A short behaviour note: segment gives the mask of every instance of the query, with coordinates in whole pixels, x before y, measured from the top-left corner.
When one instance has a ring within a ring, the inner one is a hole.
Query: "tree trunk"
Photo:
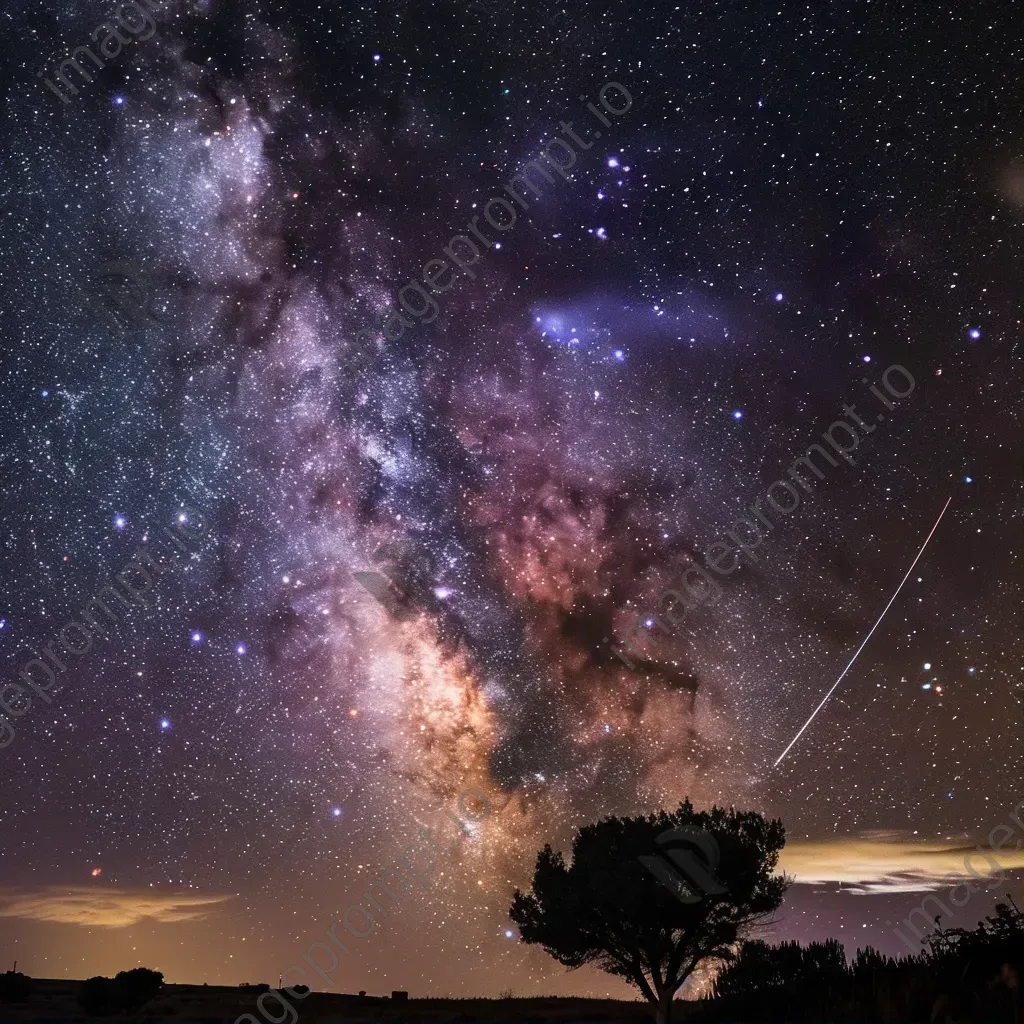
[[[659,994],[659,1000],[657,1005],[656,1018],[657,1024],[670,1024],[671,1012],[674,993],[671,989],[667,989]]]

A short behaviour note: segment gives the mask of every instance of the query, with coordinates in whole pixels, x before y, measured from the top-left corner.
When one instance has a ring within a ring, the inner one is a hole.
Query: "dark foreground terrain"
[[[365,996],[313,992],[295,1006],[302,1024],[359,1024],[372,1021],[471,1024],[496,1021],[567,1022],[586,1024],[609,1021],[640,1022],[652,1020],[650,1009],[643,1003],[569,998],[503,999],[393,999],[388,996]],[[25,1003],[0,1005],[0,1022],[109,1020],[123,1024],[127,1021],[169,1021],[200,1024],[232,1024],[239,1016],[250,1013],[260,1017],[256,1005],[260,990],[226,986],[165,984],[160,994],[136,1014],[90,1018],[76,1002],[81,981],[33,979],[34,992]],[[267,1011],[284,1024],[291,1020],[276,1000],[266,1000]]]

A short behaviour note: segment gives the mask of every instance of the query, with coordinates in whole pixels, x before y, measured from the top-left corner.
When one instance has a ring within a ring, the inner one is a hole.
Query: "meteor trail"
[[[950,496],[910,567],[880,616],[863,641],[839,677],[808,719],[774,764],[773,767],[777,767],[807,728],[835,690],[853,665],[893,603],[912,572],[939,525],[952,499]]]

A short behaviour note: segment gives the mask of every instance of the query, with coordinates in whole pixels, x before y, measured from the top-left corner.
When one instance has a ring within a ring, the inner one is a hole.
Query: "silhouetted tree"
[[[792,941],[773,946],[761,941],[742,942],[733,961],[716,978],[715,997],[690,1006],[692,1024],[757,1020],[765,1024],[776,1022],[844,1020],[907,1021],[947,1024],[966,1021],[1021,1021],[1020,981],[1024,974],[1024,916],[1012,900],[995,905],[994,913],[971,929],[937,929],[926,938],[924,953],[895,959],[870,948],[858,950],[848,968],[841,945],[835,939],[803,947]]]
[[[838,940],[830,939],[823,943],[812,943],[805,947],[796,942],[784,942],[773,946],[759,940],[742,942],[735,958],[718,976],[714,985],[717,996],[730,1001],[738,1014],[754,1014],[767,1019],[777,1015],[789,1020],[797,1012],[810,1017],[816,1008],[828,1014],[838,1000],[846,996],[850,987],[850,973],[847,967],[844,947]]]
[[[33,990],[32,980],[22,973],[11,970],[0,974],[0,1002],[9,1003],[18,1003],[27,1001]]]
[[[715,991],[717,995],[725,998],[750,995],[762,995],[770,991],[780,990],[799,974],[802,960],[800,945],[795,942],[786,942],[773,946],[761,940],[745,941],[740,946],[733,962],[720,972],[715,983]]]
[[[112,979],[102,976],[95,976],[83,982],[78,995],[78,1002],[84,1012],[91,1016],[108,1016],[119,1012],[121,1008],[120,999]]]
[[[1003,1014],[1012,1013],[1017,1020],[1020,1010],[1018,980],[1024,968],[1024,916],[1010,896],[1007,903],[997,902],[992,916],[988,916],[973,929],[937,929],[924,939],[929,951],[925,955],[934,975],[943,979],[943,1012],[948,1016],[978,1016],[986,1009]]]
[[[573,969],[589,963],[634,985],[657,1010],[659,1022],[668,1022],[674,996],[701,961],[731,959],[733,946],[751,925],[771,914],[779,905],[789,882],[774,872],[785,839],[782,823],[754,813],[717,808],[698,813],[687,800],[673,813],[660,812],[649,817],[610,818],[578,830],[573,840],[571,867],[548,844],[538,856],[531,892],[515,891],[510,913],[525,942],[540,944],[551,956]],[[701,856],[673,857],[674,867],[664,859],[668,832],[690,833],[689,843]],[[709,835],[712,842],[695,837]]]
[[[124,1012],[136,1012],[159,993],[163,985],[163,973],[140,967],[127,971],[119,972],[113,981],[119,993]]]
[[[163,984],[163,973],[143,968],[136,968],[129,971],[119,972],[114,979],[98,976],[89,979],[83,983],[78,996],[78,1003],[87,1014],[95,1016],[107,1016],[123,1012],[134,1013],[159,993]]]

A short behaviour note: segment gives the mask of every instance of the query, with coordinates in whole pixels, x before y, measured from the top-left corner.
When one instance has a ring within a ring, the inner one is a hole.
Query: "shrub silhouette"
[[[78,997],[78,1002],[84,1012],[91,1016],[107,1016],[117,1013],[121,1008],[113,980],[103,976],[96,976],[83,981]]]
[[[9,1003],[19,1003],[27,1001],[33,990],[32,980],[22,973],[13,971],[8,971],[0,975],[0,1002]]]
[[[740,943],[734,961],[716,977],[714,997],[690,1005],[692,1024],[713,1024],[754,1019],[762,1024],[841,1020],[922,1022],[1011,1021],[1022,1019],[1021,979],[1024,974],[1024,917],[1012,899],[997,904],[994,913],[972,929],[937,929],[926,938],[923,953],[894,959],[870,947],[858,950],[848,967],[841,945],[835,940],[802,946],[794,941],[771,945],[759,940]]]
[[[114,984],[120,995],[123,1008],[127,1012],[136,1012],[159,993],[163,985],[163,976],[160,972],[141,967],[116,974]]]
[[[136,968],[129,971],[119,972],[114,979],[98,976],[86,980],[82,985],[78,998],[78,1003],[86,1013],[92,1016],[109,1016],[113,1014],[136,1012],[159,993],[163,984],[163,973],[143,968]]]

